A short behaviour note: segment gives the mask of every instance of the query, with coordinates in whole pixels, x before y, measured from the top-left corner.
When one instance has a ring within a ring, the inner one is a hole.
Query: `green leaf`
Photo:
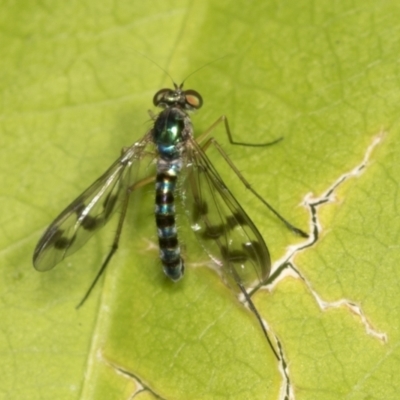
[[[210,269],[206,268],[207,256],[197,252],[195,240],[182,234],[188,267],[184,280],[174,284],[164,278],[156,253],[152,187],[144,188],[132,201],[118,251],[102,280],[82,308],[75,309],[93,279],[111,243],[116,224],[93,238],[84,248],[48,273],[37,273],[30,264],[34,246],[48,223],[111,164],[123,148],[141,137],[152,126],[147,110],[156,91],[171,84],[169,79],[149,58],[168,71],[178,83],[209,61],[215,61],[188,78],[184,86],[198,90],[205,100],[204,107],[192,118],[197,134],[207,129],[222,113],[228,116],[235,139],[253,143],[268,142],[283,136],[281,143],[263,150],[229,145],[222,126],[215,129],[215,136],[254,188],[295,225],[305,230],[312,222],[306,206],[301,206],[309,193],[318,198],[363,161],[370,145],[380,132],[385,132],[359,176],[347,176],[333,191],[332,201],[315,208],[319,223],[318,240],[290,260],[303,279],[285,267],[269,292],[260,289],[253,297],[258,310],[280,342],[296,399],[334,399],[395,398],[400,388],[396,380],[399,336],[398,251],[400,221],[398,215],[398,103],[399,6],[394,3],[357,2],[257,2],[186,2],[177,0],[165,2],[27,2],[3,4],[0,20],[1,174],[0,294],[2,371],[0,382],[1,398],[62,399],[134,398],[197,399],[276,399],[285,383],[256,319]],[[214,150],[209,157],[265,237],[277,268],[291,245],[303,245],[307,242],[292,235],[241,183]],[[367,331],[387,334],[387,343]],[[323,311],[317,298],[332,306]]]

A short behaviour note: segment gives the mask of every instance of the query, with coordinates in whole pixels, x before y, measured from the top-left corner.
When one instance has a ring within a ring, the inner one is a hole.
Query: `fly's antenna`
[[[146,55],[136,50],[134,50],[135,52],[148,60],[156,66],[162,71],[170,78],[173,85],[176,89],[182,89],[186,80],[199,71],[212,64],[224,58],[229,56],[229,54],[224,55],[205,64],[200,67],[192,72],[188,75],[186,77],[182,82],[180,85],[177,85],[170,74],[169,74],[167,70],[162,67],[156,62],[152,59]]]
[[[179,86],[181,89],[186,81],[186,80],[199,71],[213,63],[214,63],[220,60],[229,56],[229,54],[226,54],[203,65],[194,71],[192,72],[187,76],[186,77]]]
[[[177,87],[177,85],[169,73],[162,67],[156,62],[152,59],[146,55],[136,50],[134,50],[135,52],[148,60],[156,66],[168,76],[171,80],[174,87]]]

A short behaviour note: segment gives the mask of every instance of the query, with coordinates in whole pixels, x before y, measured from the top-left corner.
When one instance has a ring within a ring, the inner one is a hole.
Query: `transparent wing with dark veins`
[[[187,158],[187,174],[183,188],[184,192],[183,197],[188,214],[191,222],[191,226],[204,249],[216,264],[221,266],[224,276],[228,283],[233,289],[238,290],[238,282],[246,287],[265,281],[269,277],[271,263],[268,249],[259,231],[243,209],[223,182],[221,178],[199,145],[193,140],[188,148]]]
[[[122,201],[127,194],[127,189],[136,176],[139,165],[140,156],[144,148],[140,142],[128,148],[120,158],[112,164],[108,170],[77,198],[52,222],[38,243],[34,252],[33,261],[35,268],[40,271],[45,271],[51,269],[58,263],[82,247],[89,239],[95,233],[105,225],[120,206]]]

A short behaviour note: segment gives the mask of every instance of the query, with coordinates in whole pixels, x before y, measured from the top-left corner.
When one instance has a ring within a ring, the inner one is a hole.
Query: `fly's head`
[[[158,107],[164,108],[168,108],[177,107],[184,111],[189,112],[202,108],[203,100],[201,96],[197,91],[193,90],[183,90],[183,83],[179,86],[174,83],[175,88],[173,89],[165,88],[158,91],[155,95],[153,99],[153,104]]]

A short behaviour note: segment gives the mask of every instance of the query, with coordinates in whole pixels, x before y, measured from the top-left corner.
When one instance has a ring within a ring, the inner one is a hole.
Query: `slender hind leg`
[[[258,144],[249,144],[241,142],[235,142],[232,137],[227,118],[222,116],[207,129],[197,140],[200,144],[202,150],[206,151],[212,145],[216,148],[223,158],[239,178],[245,187],[249,190],[280,220],[284,223],[286,227],[296,234],[303,237],[308,237],[308,235],[300,229],[291,224],[283,217],[257,192],[252,187],[237,168],[216,140],[215,138],[209,136],[216,127],[223,122],[230,144],[256,147],[263,147],[275,144],[282,140],[282,137],[270,143]],[[256,317],[269,345],[278,361],[280,360],[280,358],[277,351],[272,343],[260,314],[254,304],[241,279],[234,266],[232,264],[231,269],[234,279],[244,298],[244,301],[248,306],[250,310]],[[229,260],[225,260],[226,264],[230,262]]]
[[[155,180],[155,175],[141,180],[126,189],[126,193],[123,200],[121,213],[119,219],[117,228],[112,244],[111,248],[107,256],[103,262],[100,269],[97,274],[95,278],[82,299],[76,307],[76,308],[80,308],[88,298],[96,284],[104,272],[109,263],[111,259],[118,249],[119,242],[125,218],[129,201],[130,195],[133,191],[138,189],[152,182]]]

